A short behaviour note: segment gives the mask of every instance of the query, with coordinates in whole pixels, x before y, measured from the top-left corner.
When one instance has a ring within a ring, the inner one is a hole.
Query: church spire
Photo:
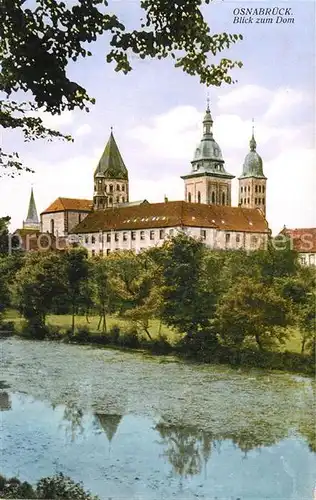
[[[213,134],[212,130],[213,122],[213,121],[210,110],[210,99],[208,95],[207,100],[207,105],[206,110],[203,121],[203,135],[206,136],[212,136]]]
[[[31,189],[30,201],[29,202],[27,217],[25,221],[23,223],[23,228],[30,229],[40,229],[40,224],[36,207],[34,196],[33,187]]]

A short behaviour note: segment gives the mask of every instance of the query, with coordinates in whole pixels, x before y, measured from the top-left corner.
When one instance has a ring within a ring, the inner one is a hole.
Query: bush
[[[191,336],[186,335],[178,342],[177,347],[180,351],[186,353],[190,355],[197,355],[201,358],[214,354],[218,348],[219,344],[217,337],[212,328],[199,331],[195,334]]]
[[[148,349],[152,352],[156,354],[166,354],[172,351],[172,347],[165,336],[161,335],[160,334],[157,338],[150,340],[149,339],[143,340],[142,344]]]
[[[120,326],[115,324],[110,329],[108,335],[110,343],[114,345],[119,345],[120,330]]]
[[[80,343],[88,343],[91,339],[90,335],[90,331],[88,327],[86,326],[79,326],[76,332],[73,340]]]
[[[124,334],[120,334],[120,338],[119,339],[120,343],[123,347],[132,348],[136,349],[140,347],[139,333],[135,327],[128,329]]]
[[[54,325],[47,325],[47,333],[46,338],[49,340],[61,340],[63,337],[62,330],[61,332],[61,327]]]
[[[61,473],[54,476],[41,479],[35,488],[26,482],[22,482],[16,478],[7,479],[0,475],[0,497],[6,499],[26,499],[73,500],[98,500],[98,496],[93,496],[89,493],[85,492],[81,483],[76,483],[70,478]]]
[[[42,323],[42,322],[35,318],[36,319],[29,320],[22,324],[22,335],[28,338],[34,339],[37,340],[44,340],[45,338],[48,334],[48,327]]]
[[[0,323],[0,334],[10,336],[17,332],[16,331],[15,323],[10,321],[6,322]]]

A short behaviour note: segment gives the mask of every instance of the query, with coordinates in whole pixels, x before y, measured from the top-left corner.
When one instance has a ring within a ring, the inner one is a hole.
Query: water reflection
[[[0,391],[0,411],[6,411],[11,410],[12,406],[11,403],[10,394],[5,391]]]
[[[159,433],[162,439],[160,443],[164,448],[163,456],[167,458],[174,472],[181,477],[186,477],[196,475],[201,473],[203,466],[205,471],[207,463],[211,454],[213,443],[212,435],[203,431],[193,427],[169,425],[162,421],[154,427]]]
[[[75,442],[76,438],[83,435],[84,431],[83,421],[84,413],[82,409],[77,407],[75,404],[68,404],[64,409],[62,426],[65,430],[66,436],[70,437],[71,442]]]
[[[110,445],[114,437],[118,430],[119,425],[123,417],[122,415],[108,414],[104,414],[99,413],[95,414],[95,420],[99,428],[101,428],[105,433],[107,437],[108,441]]]

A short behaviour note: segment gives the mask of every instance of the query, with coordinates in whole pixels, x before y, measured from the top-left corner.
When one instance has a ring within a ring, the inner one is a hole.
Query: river
[[[183,362],[170,357],[156,357],[144,354],[47,342],[36,342],[12,338],[0,341],[2,363],[0,393],[1,427],[1,473],[7,476],[15,475],[32,483],[43,477],[62,472],[77,481],[83,481],[84,487],[104,500],[190,500],[194,499],[219,500],[312,500],[316,466],[315,451],[314,383],[310,379],[283,373],[254,370],[238,370],[222,366],[211,366]]]

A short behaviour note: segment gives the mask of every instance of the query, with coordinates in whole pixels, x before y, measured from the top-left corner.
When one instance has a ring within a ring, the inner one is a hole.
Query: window
[[[258,191],[258,186],[256,184],[255,189],[256,194]]]
[[[94,258],[95,254],[95,252],[94,248],[91,252],[91,253]]]
[[[243,204],[243,199],[241,197],[241,204]]]
[[[94,244],[95,244],[96,241],[95,236],[92,236],[91,239],[91,243]]]
[[[248,205],[250,202],[250,198],[248,198],[247,201]]]
[[[259,203],[258,202],[258,199],[256,197],[255,199],[255,204]]]
[[[55,234],[54,231],[54,219],[51,219],[50,224],[50,233],[54,235]]]
[[[111,193],[113,192],[113,185],[109,185],[110,194]]]
[[[226,243],[229,243],[230,241],[230,233],[226,233],[225,238]]]
[[[110,249],[107,249],[106,252],[107,255],[109,255],[111,251]]]
[[[201,203],[201,195],[200,191],[198,191],[197,200],[198,198],[198,203]]]
[[[143,231],[140,231],[140,240],[145,240],[145,231],[141,230]]]
[[[103,250],[101,250],[103,249],[99,250],[99,254],[102,258],[103,254]]]
[[[202,230],[201,228],[200,234],[202,239],[205,240],[206,238],[206,230]]]
[[[315,254],[310,254],[309,257],[309,265],[314,265],[315,263]]]
[[[137,232],[133,231],[131,233],[131,240],[135,241],[136,239],[136,233]]]
[[[117,191],[120,191],[120,185],[117,185]]]
[[[261,203],[261,198],[259,198],[258,200],[259,206]]]
[[[111,241],[111,233],[107,233],[106,236],[106,240],[109,244]]]
[[[128,233],[127,232],[123,232],[123,241],[127,241],[128,237]]]
[[[102,233],[99,233],[99,242],[102,243],[103,237]]]
[[[240,243],[240,234],[237,234],[236,237],[236,243]]]
[[[113,201],[112,197],[110,197],[109,200],[109,204],[111,205]]]
[[[118,195],[116,198],[116,202],[119,203],[120,199]]]
[[[300,258],[301,264],[306,265],[307,262],[306,257],[305,255],[301,255]]]
[[[259,187],[259,193],[261,193],[261,184]]]
[[[188,196],[188,202],[192,203],[191,202],[191,194],[189,191]]]
[[[225,205],[226,201],[225,193],[222,193],[222,205]]]
[[[156,231],[152,230],[150,232],[150,240],[154,240],[155,238],[155,232]]]
[[[264,206],[265,202],[265,199],[263,197],[262,199],[262,203]]]
[[[241,187],[241,193],[243,193],[243,187]]]
[[[89,236],[85,236],[85,243],[88,244],[89,242]]]
[[[115,242],[118,242],[119,240],[119,233],[116,232],[115,235]]]
[[[159,232],[159,237],[160,239],[164,239],[165,235],[165,230],[163,229],[162,228]]]
[[[258,238],[255,236],[251,236],[251,243],[252,245],[256,245],[258,241]]]
[[[125,186],[123,184],[122,186],[122,190],[124,193],[125,189]]]
[[[215,203],[215,193],[213,190],[212,195],[212,203]]]
[[[250,186],[248,186],[248,192],[250,192]]]

